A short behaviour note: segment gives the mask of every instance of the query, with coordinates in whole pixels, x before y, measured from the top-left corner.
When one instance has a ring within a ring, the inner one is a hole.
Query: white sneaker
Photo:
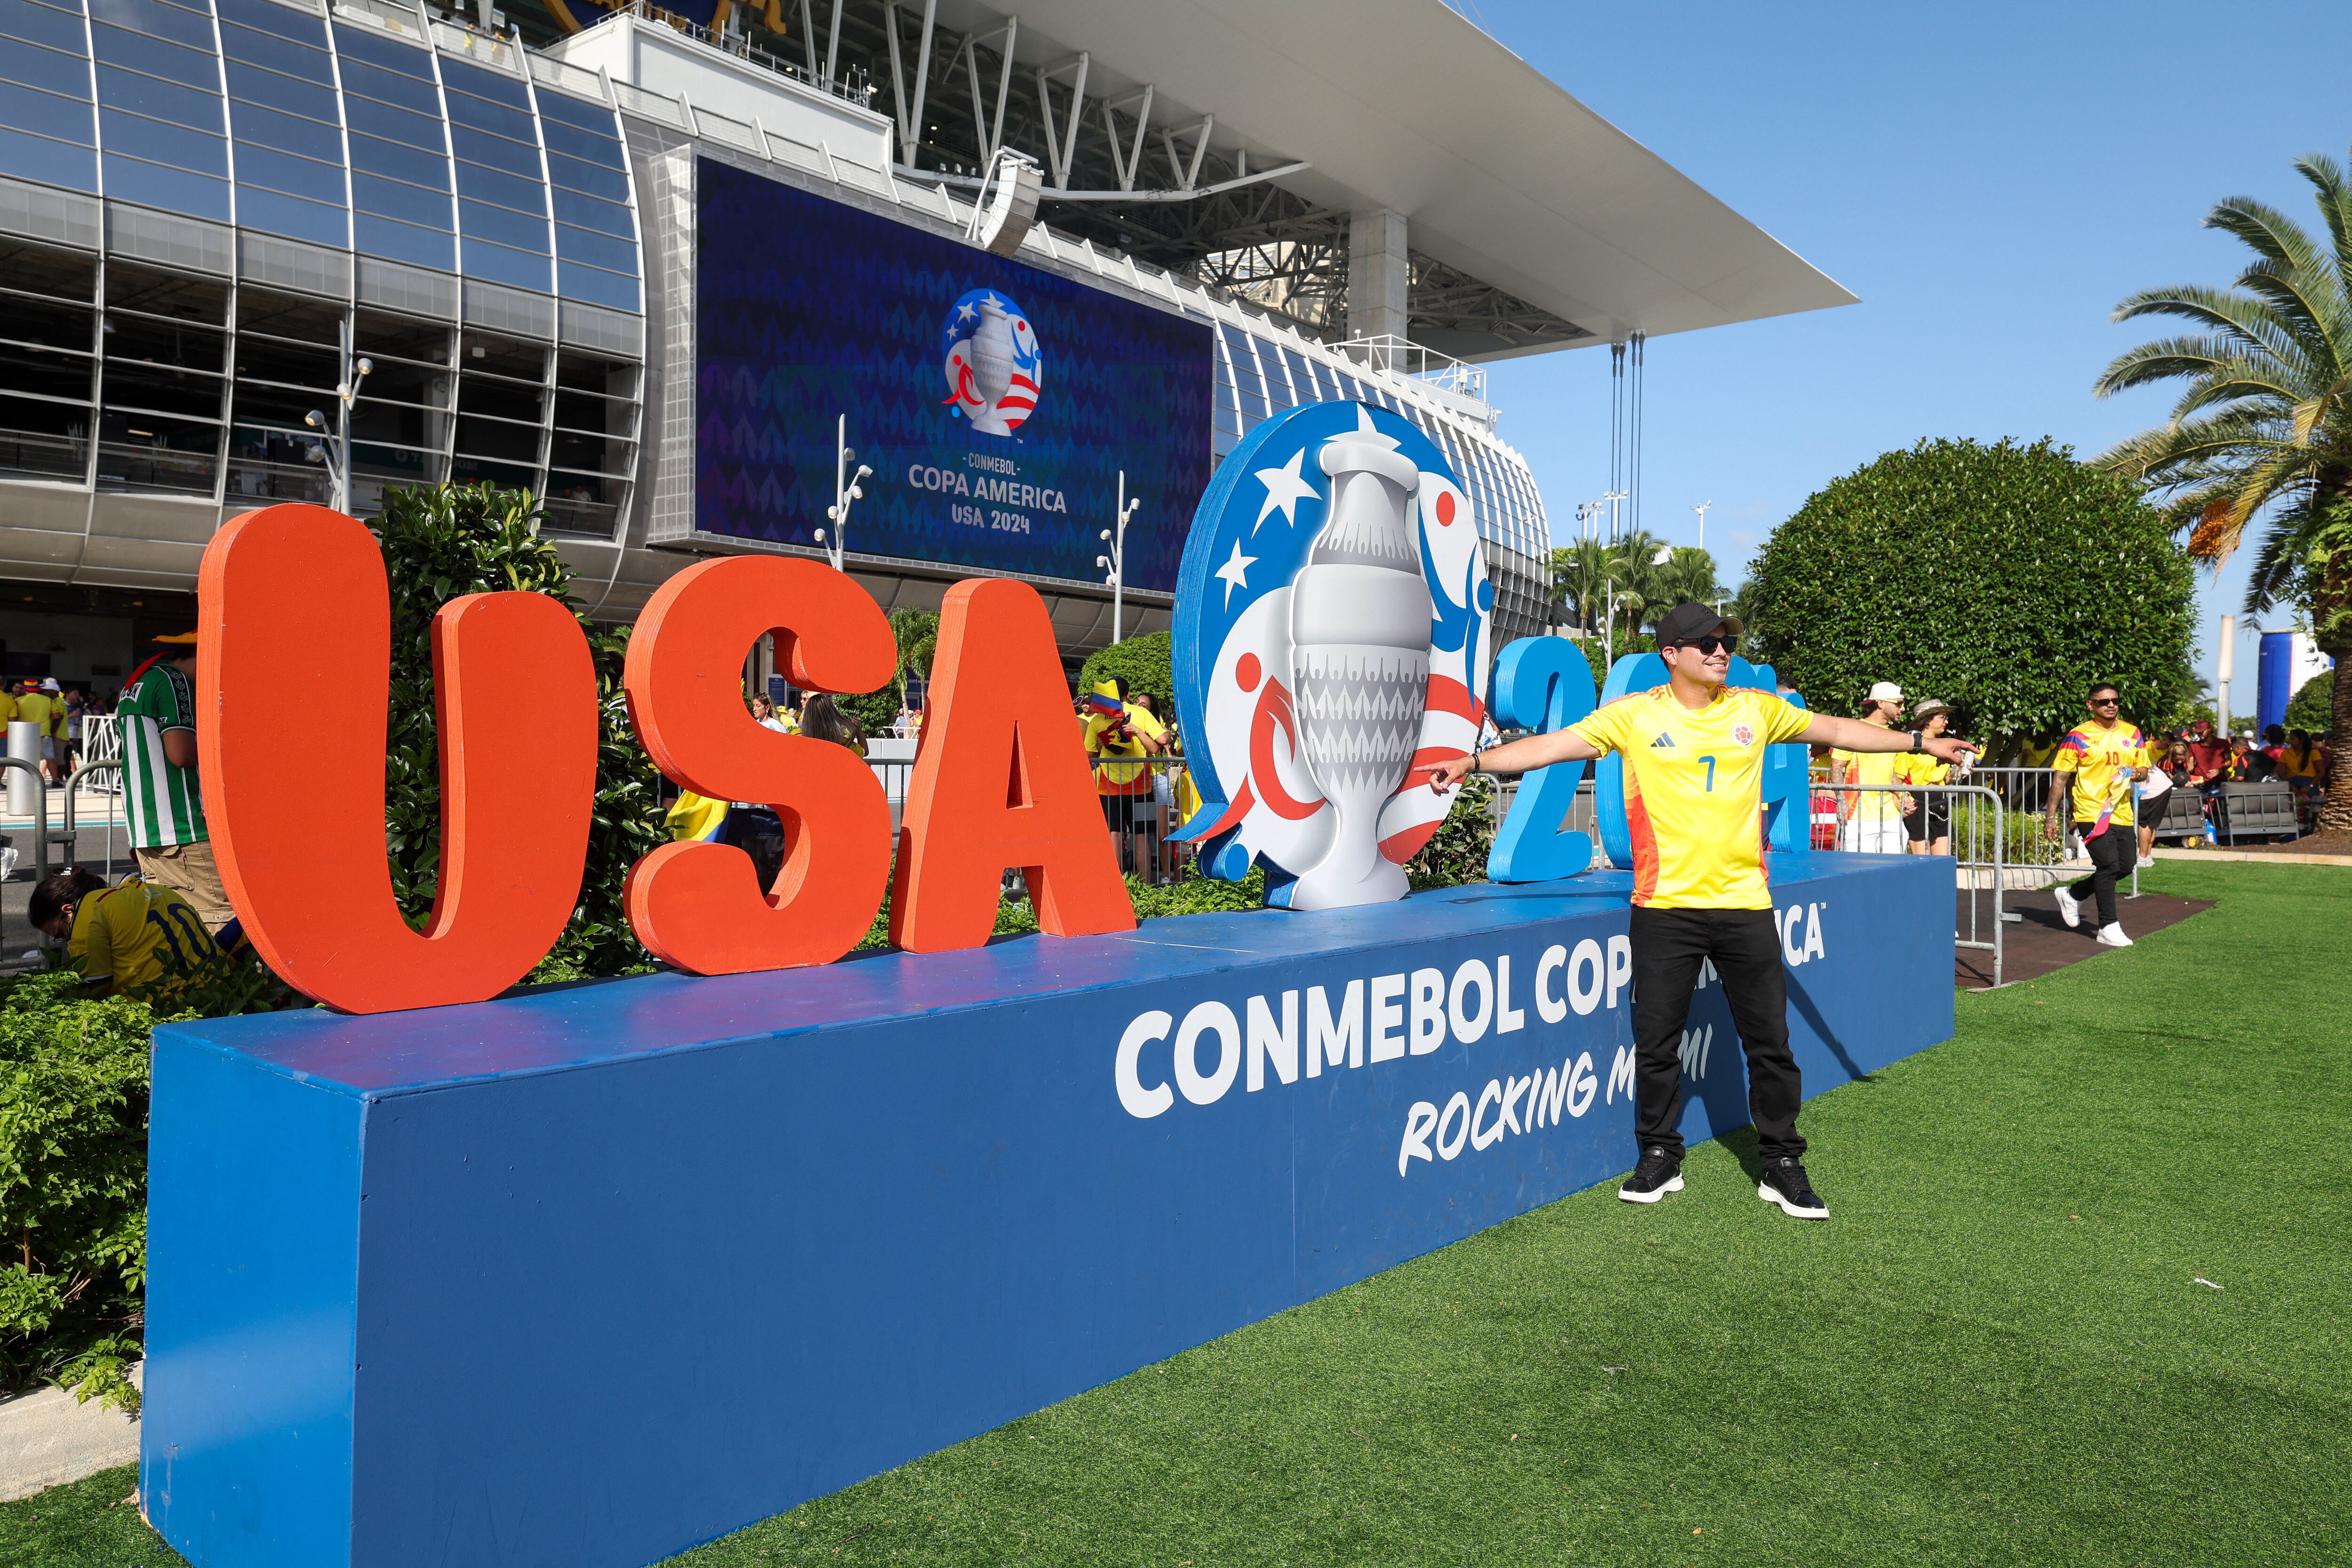
[[[2127,947],[2134,944],[2117,923],[2110,923],[2100,928],[2095,933],[2095,940],[2099,944],[2119,947]]]
[[[2063,887],[2056,887],[2053,890],[2063,922],[2070,929],[2079,928],[2081,921],[2079,900],[2074,897],[2068,889]]]
[[[2139,857],[2136,865],[2141,869],[2151,868],[2156,864],[2152,857]]]

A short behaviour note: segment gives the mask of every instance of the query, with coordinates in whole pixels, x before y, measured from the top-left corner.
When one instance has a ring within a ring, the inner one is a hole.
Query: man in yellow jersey
[[[1801,710],[1770,692],[1727,688],[1730,652],[1743,624],[1687,602],[1665,616],[1656,634],[1670,684],[1615,700],[1562,731],[1526,738],[1428,769],[1440,794],[1470,773],[1513,773],[1618,752],[1625,761],[1625,797],[1636,865],[1630,931],[1634,987],[1638,1163],[1618,1195],[1628,1202],[1651,1203],[1683,1188],[1679,1042],[1702,963],[1710,960],[1722,981],[1748,1063],[1751,1109],[1765,1167],[1758,1195],[1797,1218],[1826,1219],[1828,1212],[1800,1163],[1807,1143],[1795,1131],[1801,1083],[1788,1045],[1784,960],[1762,866],[1761,772],[1767,744],[1796,741],[1870,753],[1925,751],[1948,762],[1975,750],[1963,741],[1922,736]]]
[[[1840,827],[1839,848],[1851,852],[1897,854],[1906,852],[1903,816],[1916,807],[1910,796],[1874,788],[1837,790]],[[1832,751],[1831,784],[1885,786],[1895,783],[1896,760],[1894,754],[1842,748]],[[1860,723],[1888,730],[1904,715],[1905,699],[1900,687],[1892,682],[1880,681],[1872,686]]]
[[[68,960],[80,963],[86,976],[102,994],[134,987],[152,987],[185,979],[220,958],[223,952],[192,905],[173,889],[133,874],[110,889],[97,876],[78,868],[53,874],[35,888],[27,907],[30,924],[66,946]]]
[[[2144,735],[2135,727],[2120,720],[2118,689],[2107,682],[2092,687],[2086,703],[2091,717],[2060,741],[2053,763],[2060,797],[2046,820],[2048,836],[2057,837],[2062,821],[2073,820],[2095,868],[2090,877],[2071,886],[2053,889],[2061,916],[2067,927],[2079,928],[2081,890],[2086,881],[2095,900],[2099,924],[2094,939],[2102,945],[2131,946],[2118,921],[2115,888],[2118,877],[2129,874],[2137,861],[2136,785],[2148,775],[2150,761]],[[2064,810],[2071,795],[2073,812]]]

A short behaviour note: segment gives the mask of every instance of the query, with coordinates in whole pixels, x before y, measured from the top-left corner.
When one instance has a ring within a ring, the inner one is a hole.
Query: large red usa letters
[[[320,507],[284,503],[237,517],[214,538],[201,566],[197,732],[205,811],[228,896],[263,959],[301,993],[347,1012],[370,1013],[487,999],[521,979],[554,942],[578,902],[593,805],[598,722],[595,675],[579,624],[557,601],[529,592],[466,595],[441,607],[432,631],[444,809],[440,887],[425,931],[411,931],[394,900],[383,835],[391,614],[380,547],[357,521]],[[843,746],[761,729],[743,709],[740,671],[754,641],[772,631],[781,668],[804,690],[876,690],[893,675],[896,646],[881,610],[849,578],[810,561],[747,556],[702,562],[662,585],[636,624],[624,671],[631,718],[655,765],[695,794],[772,805],[786,829],[786,859],[773,888],[758,888],[749,856],[729,846],[672,843],[646,855],[630,872],[627,912],[640,942],[673,967],[709,975],[824,963],[843,956],[870,927],[892,876],[888,805],[873,771]],[[902,948],[929,952],[980,945],[992,932],[1003,870],[1024,870],[1045,932],[1066,936],[1133,929],[1135,920],[1096,803],[1045,605],[1027,584],[992,579],[956,584],[943,605],[928,714],[898,847],[890,932]],[[302,714],[303,766],[286,773],[288,714]]]

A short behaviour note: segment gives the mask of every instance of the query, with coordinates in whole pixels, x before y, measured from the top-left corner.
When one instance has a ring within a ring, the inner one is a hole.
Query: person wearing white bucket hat
[[[1903,854],[1906,849],[1903,816],[1916,806],[1912,798],[1879,789],[1837,789],[1840,825],[1839,848],[1852,852]],[[1895,781],[1895,753],[1832,751],[1831,784],[1891,786]],[[1859,719],[1864,723],[1885,730],[1903,715],[1906,701],[1900,686],[1884,679],[1873,685]]]

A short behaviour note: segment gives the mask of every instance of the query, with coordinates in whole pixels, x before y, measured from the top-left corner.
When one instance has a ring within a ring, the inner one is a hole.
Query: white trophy
[[[1327,521],[1292,585],[1291,606],[1292,671],[1304,762],[1336,815],[1328,855],[1299,874],[1288,907],[1298,910],[1339,908],[1391,900],[1409,890],[1405,870],[1381,853],[1376,827],[1382,805],[1402,783],[1421,733],[1430,666],[1432,602],[1413,541],[1408,506],[1421,486],[1421,470],[1386,438],[1341,436],[1326,442],[1318,464],[1333,482]]]
[[[992,298],[981,301],[982,320],[970,341],[973,387],[987,405],[971,416],[974,430],[1000,436],[1013,433],[996,406],[1009,390],[1017,369],[1017,350],[1011,321],[997,300]]]

